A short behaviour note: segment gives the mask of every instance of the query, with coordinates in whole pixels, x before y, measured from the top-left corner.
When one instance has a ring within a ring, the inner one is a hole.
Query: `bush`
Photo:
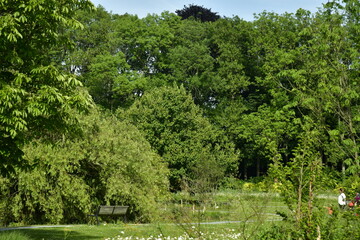
[[[337,185],[336,189],[337,189],[336,193],[338,193],[338,189],[343,188],[345,189],[345,193],[347,197],[347,200],[353,200],[356,194],[356,193],[360,192],[360,177],[355,175],[350,177],[349,177],[342,182],[341,185]]]
[[[294,227],[290,224],[284,223],[280,223],[282,224],[275,224],[269,227],[270,228],[262,229],[257,235],[257,239],[266,240],[275,240],[273,239],[279,240],[298,239],[303,239],[300,233],[296,231]]]
[[[240,180],[234,177],[226,177],[222,179],[219,186],[220,190],[241,190],[243,186],[244,182],[243,180]]]
[[[134,126],[102,113],[94,111],[88,116],[84,116],[81,122],[84,131],[82,139],[63,139],[54,146],[39,141],[30,143],[24,148],[25,158],[28,162],[30,169],[19,169],[9,178],[0,178],[0,207],[9,211],[0,210],[0,223],[4,225],[14,222],[23,224],[64,223],[83,223],[88,219],[87,215],[101,205],[129,205],[131,217],[140,221],[149,221],[157,212],[157,204],[167,196],[168,190],[168,169],[162,160],[151,148],[149,144]]]

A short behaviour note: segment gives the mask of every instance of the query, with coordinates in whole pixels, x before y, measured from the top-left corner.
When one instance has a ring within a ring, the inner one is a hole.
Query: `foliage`
[[[294,156],[289,163],[285,164],[275,161],[272,166],[271,170],[274,178],[281,183],[281,192],[290,210],[292,210],[292,216],[288,218],[294,221],[298,232],[299,231],[306,239],[314,239],[317,235],[318,220],[317,212],[319,208],[316,203],[315,197],[314,195],[317,189],[318,181],[321,177],[322,164],[317,150],[318,146],[319,132],[316,128],[314,129],[310,123],[304,123],[303,126],[304,130],[304,134],[299,136],[299,147],[294,150]]]
[[[318,223],[316,231],[317,235],[316,237],[320,239],[327,239],[331,240],[342,239],[357,239],[360,233],[359,228],[359,217],[352,211],[343,212],[339,211],[336,206],[332,215],[330,215],[324,211],[320,212],[318,217],[320,220]],[[267,229],[262,229],[258,236],[258,239],[313,239],[305,235],[302,231],[298,229],[293,227],[293,223],[285,221],[278,224],[275,224]]]
[[[70,34],[76,41],[75,50],[71,52],[65,61],[68,68],[80,75],[84,85],[88,88],[96,103],[104,107],[113,111],[120,107],[125,108],[130,106],[134,100],[143,94],[145,90],[164,84],[163,74],[168,71],[168,59],[167,54],[173,46],[175,39],[175,32],[177,27],[180,23],[180,18],[174,14],[165,12],[160,15],[149,15],[143,19],[127,14],[121,16],[107,13],[102,7],[98,7],[96,11],[91,12],[83,11],[78,12],[76,17],[84,26],[84,30],[76,30]]]
[[[354,176],[348,177],[348,178],[342,181],[339,181],[339,183],[337,186],[336,190],[341,189],[339,188],[344,188],[347,198],[349,201],[354,200],[355,195],[360,192],[360,177],[356,175]]]
[[[202,115],[201,111],[194,103],[191,97],[186,92],[184,87],[163,87],[146,93],[122,116],[120,111],[119,116],[128,119],[143,132],[151,145],[156,151],[169,165],[171,171],[170,180],[173,189],[187,188],[187,184],[194,191],[206,191],[211,189],[216,186],[217,181],[226,175],[232,173],[237,156],[231,143],[223,136],[221,131],[212,126]]]
[[[242,189],[243,181],[240,180],[232,176],[228,177],[226,177],[221,180],[220,183],[219,189],[223,190],[227,189],[238,190]]]
[[[213,93],[217,83],[214,70],[215,70],[216,60],[213,55],[214,49],[213,49],[211,37],[212,29],[212,23],[204,23],[187,20],[184,20],[178,27],[175,32],[177,37],[175,41],[175,46],[171,48],[167,56],[169,62],[168,66],[169,72],[167,77],[167,81],[177,83],[178,86],[183,85],[191,94],[196,104],[203,107],[207,106],[210,108],[214,106],[213,99]]]
[[[80,167],[79,160],[75,158],[74,152],[67,150],[70,146],[60,142],[57,144],[63,148],[34,142],[27,145],[24,150],[25,154],[24,158],[28,160],[29,169],[17,169],[16,173],[7,184],[9,194],[1,197],[9,198],[5,207],[11,210],[11,221],[24,224],[47,223],[49,222],[54,223],[77,221],[90,213],[90,197],[88,193],[89,188],[81,177],[77,176],[77,172]],[[5,218],[4,223],[10,220]]]
[[[14,1],[0,0],[0,156],[2,177],[0,181],[2,218],[7,221],[38,222],[66,222],[78,213],[83,216],[101,202],[131,205],[132,217],[140,221],[151,219],[151,210],[166,193],[169,177],[171,190],[185,189],[193,193],[205,193],[221,185],[239,189],[281,191],[289,207],[294,210],[295,230],[287,229],[289,237],[317,238],[319,232],[327,231],[322,222],[321,207],[314,197],[318,190],[331,189],[341,186],[352,196],[358,189],[360,163],[359,152],[360,109],[359,80],[359,2],[355,0],[331,0],[315,13],[300,9],[294,13],[277,14],[267,11],[257,14],[253,22],[245,21],[236,16],[232,18],[221,18],[209,9],[194,5],[185,6],[175,14],[167,12],[149,15],[141,19],[130,14],[120,15],[109,13],[100,5],[95,12],[89,1]],[[92,100],[103,108],[117,113],[117,119],[107,114],[97,112],[85,117],[76,113],[90,108]],[[79,190],[78,197],[71,194],[68,185],[73,183]],[[260,181],[241,183],[238,179],[259,178],[270,175]],[[49,208],[42,203],[45,198],[54,203]],[[69,133],[82,138],[77,140],[69,137]],[[82,130],[77,122],[82,117]],[[57,143],[53,147],[44,142]],[[23,155],[28,159],[21,161]]]
[[[184,8],[180,10],[176,10],[175,12],[184,20],[185,19],[192,18],[196,20],[198,20],[202,22],[206,22],[208,21],[213,22],[219,19],[221,17],[215,13],[210,10],[212,9],[208,9],[202,6],[194,5],[195,4],[191,4],[188,6],[184,6]]]
[[[276,225],[270,226],[267,230],[263,230],[259,233],[258,234],[258,239],[267,240],[275,239],[279,240],[294,239],[302,239],[301,234],[295,231],[291,223],[289,224]]]
[[[30,240],[31,238],[26,235],[23,234],[19,232],[4,232],[6,233],[1,233],[0,236],[0,240]]]
[[[60,70],[56,66],[56,55],[53,51],[58,47],[65,48],[71,44],[70,39],[60,37],[59,33],[67,29],[81,28],[81,24],[73,18],[73,14],[78,8],[87,9],[93,7],[90,1],[57,1],[53,0],[47,1],[14,1],[0,0],[0,53],[1,57],[0,62],[1,67],[0,72],[0,130],[1,134],[0,141],[2,143],[0,148],[1,172],[6,174],[13,170],[16,165],[22,165],[21,160],[22,155],[21,148],[25,141],[31,140],[40,136],[48,136],[54,133],[63,133],[70,130],[76,122],[71,113],[70,109],[86,110],[92,102],[87,93],[80,88],[82,84],[74,76]]]
[[[358,171],[358,137],[356,133],[358,128],[358,67],[357,6],[356,1],[334,1],[327,4],[315,14],[300,8],[296,13],[279,14],[267,12],[259,13],[254,22],[248,22],[236,17],[219,19],[213,22],[192,21],[188,19],[180,21],[180,17],[165,11],[159,15],[149,15],[143,19],[127,14],[120,16],[116,14],[107,13],[101,6],[94,12],[79,12],[77,17],[85,26],[84,31],[79,30],[71,32],[76,42],[75,51],[64,60],[69,69],[78,73],[97,103],[113,111],[117,108],[127,108],[147,91],[176,83],[177,86],[183,85],[211,123],[221,128],[242,154],[238,162],[237,178],[246,178],[265,174],[273,158],[281,158],[287,163],[293,156],[293,151],[298,145],[297,135],[303,131],[298,123],[305,117],[310,117],[315,121],[321,134],[321,157],[325,164],[350,176]]]
[[[138,94],[140,94],[145,88],[147,83],[145,77],[132,71],[131,70],[126,62],[125,56],[121,52],[115,55],[98,55],[93,58],[92,62],[89,66],[89,72],[84,75],[89,92],[93,96],[94,102],[108,109],[113,110],[120,106],[126,107],[131,104]]]
[[[93,191],[92,196],[93,209],[100,204],[129,205],[132,218],[137,221],[148,221],[156,218],[158,205],[163,201],[167,199],[168,187],[168,179],[167,181],[168,170],[163,160],[156,154],[140,132],[131,124],[118,121],[114,116],[102,117],[100,112],[85,119],[85,125],[87,136],[83,141],[79,141],[75,145],[80,153],[79,158],[84,169],[83,175],[87,183]]]
[[[58,141],[56,145],[50,145],[37,141],[28,144],[24,150],[30,169],[19,168],[10,178],[2,178],[1,203],[3,207],[2,223],[16,222],[24,224],[45,223],[54,223],[85,222],[88,215],[100,205],[113,204],[130,206],[132,218],[141,221],[147,221],[156,217],[156,204],[160,201],[166,199],[166,194],[168,189],[166,165],[162,162],[161,158],[154,153],[147,142],[133,126],[118,121],[113,117],[106,115],[102,117],[100,112],[93,111],[91,115],[82,117],[81,123],[84,133],[82,139],[63,139]]]
[[[80,29],[72,29],[63,33],[63,35],[74,39],[74,43],[71,49],[67,51],[62,63],[62,64],[69,72],[77,74],[81,79],[81,75],[89,71],[89,65],[94,57],[105,54],[109,52],[113,53],[113,47],[110,33],[113,31],[113,16],[107,12],[103,7],[99,6],[90,11],[87,9],[80,9],[72,16],[84,26]],[[85,86],[87,81],[83,81]]]

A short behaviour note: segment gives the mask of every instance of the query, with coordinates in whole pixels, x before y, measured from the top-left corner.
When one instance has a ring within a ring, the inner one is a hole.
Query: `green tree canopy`
[[[56,67],[57,55],[52,51],[60,46],[64,49],[70,45],[70,40],[59,34],[67,29],[81,28],[81,24],[72,17],[77,9],[92,9],[91,1],[57,1],[53,0],[45,1],[38,0],[30,1],[21,0],[16,1],[0,0],[0,119],[0,157],[1,165],[0,170],[5,174],[21,161],[21,147],[24,142],[40,136],[47,136],[51,137],[54,132],[62,133],[67,131],[75,123],[71,109],[85,110],[92,104],[88,94],[81,89],[81,83],[75,77],[60,70]]]
[[[140,132],[133,126],[128,123],[119,122],[116,118],[93,109],[89,115],[80,117],[80,124],[84,131],[81,138],[73,139],[64,138],[57,141],[56,145],[45,143],[41,141],[34,141],[26,145],[24,149],[25,154],[24,158],[30,168],[19,168],[7,178],[0,178],[1,187],[0,198],[0,221],[4,223],[15,222],[26,224],[45,223],[65,223],[74,222],[83,223],[89,220],[87,215],[93,212],[100,205],[129,205],[131,219],[138,221],[148,221],[156,218],[157,210],[157,204],[166,199],[168,191],[168,172],[167,167],[160,157],[156,154]]]
[[[216,182],[224,176],[233,174],[236,167],[237,155],[231,142],[224,136],[222,131],[211,125],[209,121],[203,117],[202,112],[194,103],[190,95],[186,93],[184,87],[162,87],[146,93],[129,108],[125,113],[119,112],[119,116],[123,118],[127,118],[145,134],[146,138],[159,155],[168,163],[171,173],[170,180],[173,190],[184,188],[186,184],[195,188],[206,181],[209,185],[203,185],[202,191],[216,186]]]

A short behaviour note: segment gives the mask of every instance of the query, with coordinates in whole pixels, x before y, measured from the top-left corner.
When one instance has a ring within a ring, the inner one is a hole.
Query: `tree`
[[[139,222],[147,222],[156,219],[159,213],[157,210],[162,202],[168,198],[169,187],[167,163],[154,151],[144,135],[133,125],[126,121],[120,121],[115,116],[102,113],[103,112],[95,112],[92,116],[84,118],[84,126],[87,130],[85,140],[76,142],[76,148],[80,154],[79,158],[83,167],[81,174],[92,190],[93,204],[93,210],[100,204],[115,205],[129,205],[132,219]]]
[[[221,17],[215,13],[210,10],[212,9],[203,8],[205,7],[201,6],[190,4],[189,6],[185,6],[184,4],[184,8],[180,10],[176,10],[175,12],[184,20],[185,19],[194,18],[192,19],[198,20],[202,22],[213,22],[219,19]]]
[[[269,172],[272,177],[275,177],[280,184],[282,195],[290,210],[291,217],[287,218],[286,220],[292,223],[295,228],[293,232],[299,231],[305,239],[313,239],[321,235],[320,229],[321,221],[320,219],[323,206],[318,206],[315,201],[315,193],[320,187],[319,183],[322,176],[322,172],[323,166],[321,158],[321,141],[320,141],[322,133],[317,128],[316,124],[309,118],[304,118],[301,125],[303,131],[299,135],[299,144],[294,150],[294,156],[287,164],[280,161],[274,161]]]
[[[56,145],[48,144],[38,140],[31,142],[24,147],[25,159],[30,167],[22,169],[18,168],[7,178],[0,177],[1,188],[0,197],[0,219],[1,223],[19,222],[23,224],[60,223],[83,223],[88,220],[88,215],[100,205],[130,205],[130,218],[137,221],[149,221],[155,218],[157,213],[157,204],[166,199],[168,191],[167,167],[160,157],[152,150],[149,144],[135,127],[127,123],[118,121],[115,117],[94,109],[86,116],[79,116],[81,126],[84,131],[81,137],[75,139],[65,138],[58,141]]]
[[[359,117],[359,101],[358,86],[359,82],[357,64],[359,57],[359,53],[349,28],[344,20],[344,13],[336,8],[329,2],[322,11],[310,20],[306,20],[305,16],[297,15],[299,20],[306,23],[300,31],[299,42],[295,49],[289,52],[287,63],[283,60],[286,65],[273,65],[280,70],[275,78],[286,80],[289,83],[281,83],[283,88],[293,95],[302,118],[309,117],[316,123],[318,130],[322,132],[322,159],[327,166],[342,168],[343,173],[358,174],[360,165],[358,141]],[[280,69],[285,67],[290,69]]]
[[[89,13],[84,11],[79,12],[76,17],[85,25],[84,30],[80,30],[74,31],[71,35],[75,40],[75,51],[68,55],[65,61],[69,69],[77,73],[84,84],[89,90],[94,99],[95,103],[99,104],[106,108],[114,110],[118,107],[128,107],[135,99],[143,94],[145,90],[154,87],[160,86],[165,84],[164,75],[169,72],[167,57],[168,53],[175,42],[176,31],[177,27],[180,23],[180,17],[172,13],[164,12],[160,15],[149,15],[142,19],[129,14],[121,15],[107,13],[102,7],[98,7],[97,11]]]
[[[69,36],[74,40],[74,45],[71,51],[67,51],[66,54],[62,60],[69,72],[74,73],[80,76],[89,71],[88,67],[92,62],[93,58],[99,55],[110,53],[115,53],[115,46],[111,34],[114,30],[114,19],[115,15],[107,12],[102,6],[98,6],[95,11],[89,11],[85,8],[75,12],[74,18],[82,24],[83,28],[73,29],[68,29],[64,33],[64,35]],[[86,87],[86,79],[83,81]]]
[[[358,36],[354,31],[359,22],[352,14],[360,9],[360,5],[355,1],[343,1],[345,6],[333,6],[331,2],[324,5],[324,11],[318,15],[319,22],[315,28],[317,30],[314,39],[309,46],[309,50],[317,64],[312,66],[317,66],[312,73],[317,78],[318,86],[315,96],[322,100],[320,105],[327,116],[327,121],[332,123],[330,128],[327,128],[331,144],[327,152],[328,153],[330,162],[341,165],[343,173],[347,173],[351,175],[359,175],[360,169],[359,131],[360,127],[360,110],[359,106],[360,102],[359,87],[359,60],[360,56]],[[325,32],[323,28],[327,29]]]
[[[217,82],[214,80],[216,59],[212,56],[211,39],[212,32],[211,23],[196,22],[187,20],[188,21],[182,21],[176,30],[177,37],[175,41],[174,47],[171,48],[167,56],[169,73],[165,79],[169,82],[175,82],[178,86],[183,85],[186,90],[190,92],[196,104],[201,107],[213,107],[213,90]]]
[[[283,186],[284,199],[293,213],[296,225],[297,229],[305,239],[319,238],[323,227],[330,229],[322,224],[321,213],[322,206],[316,206],[314,194],[320,186],[319,181],[323,176],[323,168],[329,166],[334,168],[343,167],[346,173],[359,174],[359,155],[358,138],[359,120],[358,67],[359,52],[357,48],[355,39],[349,31],[350,27],[346,25],[343,8],[334,1],[326,4],[324,10],[312,16],[302,10],[297,11],[295,18],[288,19],[288,29],[299,29],[293,32],[287,31],[288,37],[264,39],[268,44],[266,50],[272,52],[267,57],[263,68],[267,70],[266,77],[261,80],[268,86],[273,86],[273,89],[269,91],[272,103],[285,109],[292,109],[297,117],[293,120],[302,128],[297,128],[298,138],[292,148],[292,156],[289,161],[274,159],[270,172]],[[270,40],[278,41],[282,45],[270,47]],[[275,32],[274,26],[270,31]]]
[[[170,183],[173,190],[207,191],[212,189],[217,186],[218,180],[233,174],[236,166],[237,156],[232,144],[223,133],[222,131],[211,125],[209,121],[202,116],[202,112],[194,103],[191,96],[185,92],[184,87],[163,87],[147,92],[138,100],[124,113],[119,112],[117,116],[127,119],[142,131],[151,145],[162,158],[167,162],[170,169]]]
[[[56,67],[56,53],[51,51],[61,46],[70,46],[71,40],[61,37],[59,33],[68,29],[80,28],[81,24],[72,17],[77,9],[92,9],[91,1],[78,1],[74,0],[66,1],[43,1],[37,0],[29,2],[24,0],[14,1],[0,0],[0,7],[0,103],[0,150],[1,172],[6,173],[14,169],[14,165],[21,165],[21,149],[24,142],[42,136],[54,137],[58,133],[66,133],[75,123],[71,109],[85,110],[90,106],[91,102],[89,95],[81,87],[81,82],[71,75],[65,73]]]
[[[141,96],[147,84],[147,79],[141,74],[132,71],[127,63],[123,53],[121,52],[114,55],[107,54],[99,55],[93,58],[91,63],[88,67],[88,72],[82,75],[84,80],[85,78],[86,85],[96,104],[98,104],[108,109],[113,110],[120,106],[125,107],[131,105],[136,97]]]
[[[249,170],[254,169],[256,164],[259,174],[261,169],[266,170],[266,164],[260,164],[262,157],[253,155],[258,153],[262,155],[262,151],[255,151],[251,145],[249,139],[245,140],[245,136],[249,130],[258,127],[262,128],[267,126],[254,124],[246,125],[252,121],[250,115],[247,119],[247,115],[255,111],[263,103],[261,88],[257,87],[255,79],[262,72],[258,69],[257,71],[253,70],[258,67],[255,61],[257,57],[252,56],[251,51],[254,44],[254,33],[253,24],[240,19],[238,17],[228,18],[221,19],[210,25],[213,53],[210,55],[214,56],[213,76],[210,84],[212,104],[207,104],[205,108],[206,115],[217,125],[220,125],[241,152],[241,162],[239,159],[237,177],[245,178],[253,176],[256,173]],[[259,136],[257,130],[248,136]]]

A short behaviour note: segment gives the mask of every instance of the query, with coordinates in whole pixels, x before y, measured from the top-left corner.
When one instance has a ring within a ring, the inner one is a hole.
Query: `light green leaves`
[[[81,111],[88,108],[91,104],[91,99],[84,91],[79,89],[82,84],[75,77],[59,70],[54,64],[55,59],[51,52],[58,47],[70,46],[70,40],[65,38],[59,38],[59,32],[66,28],[70,29],[80,27],[79,23],[73,18],[74,11],[80,8],[93,8],[90,1],[71,1],[61,2],[53,0],[47,1],[36,0],[32,1],[9,1],[1,0],[0,33],[0,110],[1,114],[0,121],[0,141],[10,140],[21,149],[23,143],[44,134],[59,132],[66,132],[74,122],[71,112],[74,108]],[[9,162],[16,163],[10,159],[19,159],[18,151],[13,151],[4,147],[0,152],[2,165]]]
[[[76,221],[87,222],[87,214],[94,210],[100,205],[110,204],[131,205],[131,218],[140,221],[148,221],[156,217],[159,202],[167,199],[168,189],[168,169],[163,160],[155,153],[139,131],[129,123],[121,122],[112,116],[94,110],[87,116],[80,116],[80,124],[83,129],[83,134],[81,138],[71,139],[64,137],[54,145],[35,140],[24,147],[24,160],[30,168],[19,168],[7,178],[0,178],[1,185],[0,200],[0,205],[6,205],[9,215],[1,214],[0,222],[15,221],[25,224],[40,223],[56,223]]]

